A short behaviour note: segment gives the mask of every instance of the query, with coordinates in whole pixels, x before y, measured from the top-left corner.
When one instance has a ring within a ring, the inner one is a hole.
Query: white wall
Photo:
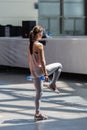
[[[34,8],[34,3],[38,1],[39,0],[0,0],[0,24],[3,25],[11,24],[14,25],[21,25],[23,20],[36,20],[37,22],[38,18],[38,10]]]
[[[63,67],[63,72],[73,73],[82,74],[87,74],[87,37],[85,36],[60,36],[62,37],[54,38],[49,38],[47,41],[47,43],[45,47],[45,53],[47,64],[54,63],[54,62],[58,62],[62,63]]]

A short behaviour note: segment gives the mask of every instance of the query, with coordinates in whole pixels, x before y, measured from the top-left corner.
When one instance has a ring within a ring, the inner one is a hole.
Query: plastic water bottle
[[[32,81],[33,77],[31,76],[27,76],[27,80]],[[42,77],[41,75],[40,80],[45,81],[45,77],[43,75]],[[50,80],[47,81],[50,82]]]

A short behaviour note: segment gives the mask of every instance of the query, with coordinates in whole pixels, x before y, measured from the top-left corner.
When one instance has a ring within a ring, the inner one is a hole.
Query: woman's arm
[[[27,52],[28,60],[28,64],[29,66],[29,61],[30,57],[29,52],[29,44],[27,47]]]
[[[46,68],[46,64],[44,52],[44,48],[42,44],[40,44],[39,43],[38,48],[39,57],[42,68],[44,76],[48,76],[48,74]]]

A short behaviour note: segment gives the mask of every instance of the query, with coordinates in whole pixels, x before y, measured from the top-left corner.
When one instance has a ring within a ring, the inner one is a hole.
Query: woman
[[[43,35],[43,28],[40,26],[35,26],[31,31],[29,36],[30,42],[28,49],[28,55],[29,67],[31,74],[32,75],[34,84],[36,91],[35,105],[36,107],[34,119],[37,120],[42,120],[47,119],[47,116],[41,113],[40,110],[40,105],[42,93],[42,84],[40,78],[43,74],[45,78],[45,81],[48,81],[49,79],[49,75],[53,74],[53,78],[50,84],[49,85],[49,89],[50,87],[53,91],[57,91],[58,92],[56,85],[56,81],[57,81],[60,75],[62,69],[62,65],[59,63],[55,63],[48,65],[46,65],[44,53],[44,49],[43,44],[39,42],[41,39]]]

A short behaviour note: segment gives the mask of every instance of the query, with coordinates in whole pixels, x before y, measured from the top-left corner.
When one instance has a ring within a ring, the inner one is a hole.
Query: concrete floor
[[[36,122],[35,123],[33,119],[34,113],[34,100],[35,92],[34,87],[32,81],[27,81],[26,78],[27,74],[23,73],[18,73],[14,72],[8,73],[10,72],[1,72],[0,75],[0,130],[49,130],[87,130],[87,82],[86,78],[84,81],[84,78],[80,79],[74,76],[73,78],[69,77],[61,77],[57,83],[57,84],[59,88],[60,94],[57,94],[47,89],[46,85],[49,83],[45,83],[44,87],[43,88],[44,91],[42,101],[41,107],[42,111],[48,115],[48,120]]]

